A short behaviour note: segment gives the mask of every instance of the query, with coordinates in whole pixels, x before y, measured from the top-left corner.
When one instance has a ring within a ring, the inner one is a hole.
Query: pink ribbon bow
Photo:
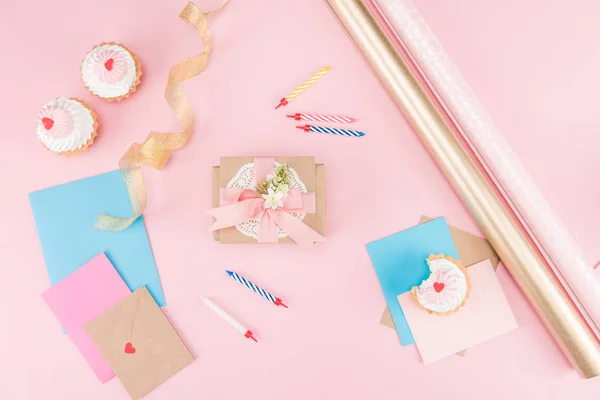
[[[316,209],[315,193],[302,193],[299,188],[290,189],[286,197],[283,201],[283,207],[264,209],[265,199],[254,191],[246,189],[220,188],[220,207],[209,210],[207,213],[217,219],[209,230],[212,231],[232,227],[258,217],[262,211],[259,223],[258,243],[277,243],[277,226],[300,245],[309,246],[316,242],[322,242],[326,239],[290,213],[314,213]],[[267,176],[274,173],[275,158],[254,158],[254,171],[256,182],[263,182]]]

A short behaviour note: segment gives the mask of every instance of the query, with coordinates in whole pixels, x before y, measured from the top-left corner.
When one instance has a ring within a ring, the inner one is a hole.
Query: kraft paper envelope
[[[470,266],[484,260],[489,259],[496,270],[500,259],[488,241],[480,237],[459,229],[453,226],[449,225],[450,233],[457,248],[460,259],[466,267]],[[380,319],[381,324],[392,329],[396,329],[394,323],[388,308],[386,307]],[[427,216],[422,216],[419,222],[420,225],[433,219]],[[464,356],[465,349],[457,353],[457,355]]]
[[[399,295],[398,299],[413,334],[415,341],[424,363],[428,364],[437,361],[461,350],[470,347],[517,328],[516,322],[489,259],[471,266],[468,270],[471,285],[470,294],[465,304],[457,312],[447,315],[440,315],[430,314],[421,308],[414,299],[410,292]]]
[[[277,162],[283,164],[289,164],[297,173],[306,186],[308,191],[316,193],[316,214],[306,214],[303,222],[321,235],[325,237],[326,214],[325,165],[314,163],[314,157],[274,157]],[[220,189],[225,187],[243,165],[253,162],[254,157],[221,157],[220,166],[213,166],[212,185],[212,207],[220,207]],[[242,234],[234,227],[213,231],[214,240],[226,244],[258,243],[253,238]],[[281,244],[295,243],[289,236],[278,241]]]
[[[164,296],[148,237],[143,217],[138,218],[130,227],[120,232],[106,232],[94,228],[94,223],[100,212],[122,217],[132,215],[131,202],[120,171],[117,170],[38,191],[28,194],[51,286],[56,284],[99,253],[104,252],[129,288],[133,290],[145,285],[161,307],[165,305]]]
[[[105,382],[114,377],[114,373],[84,329],[85,324],[89,322],[117,303],[131,294],[129,289],[105,255],[101,253],[41,295],[64,328],[71,339],[82,354],[100,381]]]
[[[142,287],[86,325],[85,329],[119,379],[130,396],[134,399],[138,399],[151,391],[170,377],[193,361],[193,357],[152,297],[146,288]]]

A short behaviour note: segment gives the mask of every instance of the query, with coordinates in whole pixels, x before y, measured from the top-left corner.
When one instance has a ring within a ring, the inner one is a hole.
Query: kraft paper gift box
[[[288,164],[297,174],[301,181],[305,184],[307,191],[315,193],[316,205],[315,213],[307,213],[302,222],[322,236],[325,236],[326,214],[325,166],[321,164],[315,164],[314,157],[275,157],[275,161],[280,164]],[[220,166],[214,166],[212,173],[212,206],[216,208],[221,206],[220,192],[222,188],[226,188],[231,179],[235,177],[241,167],[254,161],[254,157],[221,157]],[[234,226],[214,231],[214,240],[224,244],[239,244],[258,243],[253,237],[244,235]],[[292,244],[296,242],[288,236],[278,240],[278,244]]]

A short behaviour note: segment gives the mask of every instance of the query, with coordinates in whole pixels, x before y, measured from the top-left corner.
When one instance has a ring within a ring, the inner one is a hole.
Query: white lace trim
[[[241,167],[233,178],[227,183],[227,188],[246,189],[254,191],[257,184],[254,172],[254,161]],[[263,214],[263,210],[256,218],[235,226],[237,227],[235,228],[244,235],[252,237],[257,240],[258,236],[259,221]],[[300,179],[294,168],[289,167],[289,176],[290,180],[289,189],[299,189],[303,193],[307,193],[308,191],[305,185]],[[280,239],[289,236],[277,226],[277,237]],[[300,220],[304,219],[307,213],[289,213]],[[275,161],[275,167],[281,165]]]

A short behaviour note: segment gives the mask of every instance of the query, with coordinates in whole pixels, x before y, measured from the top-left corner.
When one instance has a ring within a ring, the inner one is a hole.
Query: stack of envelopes
[[[127,230],[120,232],[104,232],[94,229],[94,222],[100,210],[113,215],[127,216],[132,213],[128,194],[119,170],[35,192],[30,194],[30,200],[47,269],[52,287],[42,295],[64,329],[101,382],[106,382],[116,375],[132,398],[140,398],[191,362],[193,357],[160,309],[165,303],[162,289],[143,220],[139,219]]]
[[[42,295],[44,299],[100,380],[106,382],[116,375],[132,398],[137,399],[146,394],[181,369],[193,361],[193,357],[152,297],[144,285],[132,294],[104,254],[100,254],[51,288]]]
[[[490,245],[486,240],[456,228],[448,226],[444,218],[433,219],[426,217],[422,217],[419,225],[370,243],[366,246],[388,306],[381,319],[382,324],[397,330],[402,345],[416,344],[424,363],[431,363],[453,354],[464,355],[465,349],[514,329],[517,325],[494,271],[500,260]],[[470,295],[465,305],[456,312],[448,315],[431,314],[420,308],[409,291],[428,277],[430,272],[426,260],[429,255],[440,253],[460,259],[467,270],[471,285]]]

